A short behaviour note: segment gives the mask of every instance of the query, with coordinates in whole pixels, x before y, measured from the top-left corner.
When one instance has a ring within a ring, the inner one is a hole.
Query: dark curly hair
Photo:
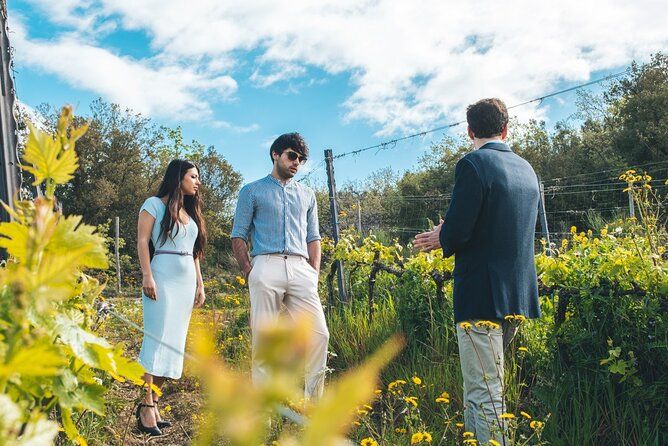
[[[504,102],[496,98],[489,98],[480,100],[473,104],[468,106],[466,114],[468,125],[476,138],[488,138],[500,135],[508,123],[508,112]]]
[[[280,135],[272,144],[270,148],[270,159],[273,164],[273,158],[272,153],[275,152],[280,156],[285,150],[289,148],[305,157],[308,157],[309,151],[308,147],[302,136],[298,133],[294,132]]]

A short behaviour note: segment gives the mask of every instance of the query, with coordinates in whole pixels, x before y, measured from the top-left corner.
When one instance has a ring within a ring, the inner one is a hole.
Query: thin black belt
[[[154,255],[164,254],[168,254],[184,256],[192,256],[192,253],[186,251],[182,251],[162,250],[155,250]]]

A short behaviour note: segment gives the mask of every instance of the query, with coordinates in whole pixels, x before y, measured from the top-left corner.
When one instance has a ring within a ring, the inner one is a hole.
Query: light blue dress
[[[144,330],[160,340],[178,350],[178,353],[162,345],[150,336],[144,335],[138,362],[152,375],[176,379],[182,376],[185,345],[189,322],[196,294],[196,271],[193,257],[170,254],[160,254],[153,257],[150,266],[157,289],[157,300],[153,300],[142,294]],[[172,239],[168,236],[163,245],[159,245],[160,224],[167,207],[160,198],[154,196],[147,199],[139,211],[146,211],[156,219],[152,230],[151,239],[156,250],[185,251],[191,254],[198,234],[198,226],[191,217],[187,224],[179,224],[178,234]],[[176,233],[176,225],[172,232]]]

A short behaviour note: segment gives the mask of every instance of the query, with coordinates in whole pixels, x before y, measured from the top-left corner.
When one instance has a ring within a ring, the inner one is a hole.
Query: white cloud
[[[151,60],[139,60],[117,55],[108,50],[89,44],[71,35],[51,41],[28,39],[22,26],[14,21],[12,28],[13,32],[12,43],[16,49],[15,56],[18,62],[43,70],[56,75],[74,87],[95,92],[112,101],[130,107],[139,112],[149,115],[166,116],[183,120],[210,119],[213,115],[209,103],[229,98],[237,89],[237,82],[229,75],[213,75],[200,73],[196,68],[158,63]]]
[[[307,70],[303,67],[298,65],[282,63],[272,65],[273,71],[267,74],[262,73],[259,68],[254,71],[250,78],[251,81],[258,86],[264,88],[279,82],[303,76]]]
[[[220,68],[233,69],[234,61],[251,56],[261,69],[253,70],[252,80],[260,87],[308,75],[307,67],[314,67],[329,73],[349,72],[354,92],[345,102],[346,119],[366,121],[379,126],[381,134],[412,131],[459,118],[466,104],[485,96],[501,96],[509,105],[552,91],[558,82],[574,83],[588,80],[593,72],[625,65],[635,58],[646,60],[651,53],[668,47],[668,29],[665,25],[665,2],[657,0],[594,0],[586,2],[573,0],[557,2],[474,0],[466,2],[451,0],[335,0],[316,2],[305,0],[223,2],[216,0],[202,0],[186,3],[176,0],[88,0],[95,3],[86,11],[95,11],[95,20],[100,22],[100,15],[118,21],[120,27],[144,31],[151,39],[153,47],[169,60],[196,62],[194,66],[210,66],[213,61],[221,60]],[[167,68],[152,68],[141,62],[101,53],[108,65],[133,69],[143,80],[151,76],[172,80],[177,76]],[[155,105],[158,101],[155,94],[161,90],[140,82],[128,96],[140,95],[137,101]],[[542,116],[546,112],[543,106],[533,105],[514,110],[522,116]],[[216,83],[192,70],[188,78],[204,89]],[[182,84],[177,84],[190,104],[196,103],[197,94]],[[119,86],[112,82],[107,92],[112,95]],[[222,84],[231,83],[231,78],[223,77]],[[91,49],[86,57],[99,56]]]
[[[256,123],[246,126],[241,126],[235,125],[226,121],[218,120],[210,122],[210,126],[216,128],[223,128],[231,130],[237,133],[247,133],[256,131],[261,127]]]

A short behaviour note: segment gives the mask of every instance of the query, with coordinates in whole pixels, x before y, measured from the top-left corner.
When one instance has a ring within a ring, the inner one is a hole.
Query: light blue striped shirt
[[[307,243],[320,239],[316,198],[313,190],[293,180],[284,185],[271,175],[244,186],[240,191],[236,208],[231,238],[241,238],[248,243],[250,238],[252,243],[251,256],[276,253],[302,256],[308,259]]]

